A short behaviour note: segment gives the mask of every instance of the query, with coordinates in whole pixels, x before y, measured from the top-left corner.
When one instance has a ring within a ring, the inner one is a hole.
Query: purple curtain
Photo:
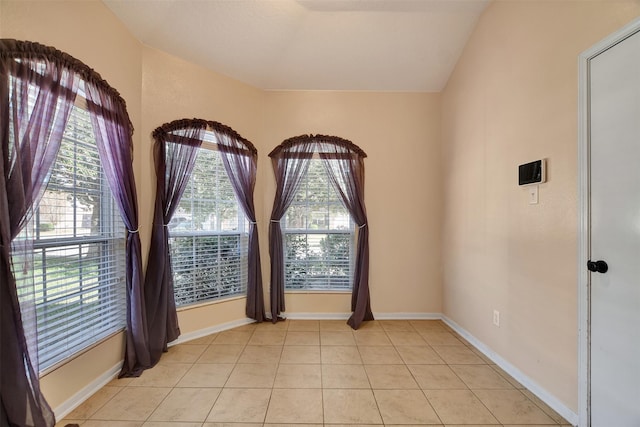
[[[223,162],[238,201],[250,222],[249,231],[248,260],[248,275],[246,309],[246,316],[259,322],[263,322],[265,318],[264,298],[259,247],[258,233],[254,202],[254,191],[256,179],[257,163],[257,151],[253,145],[226,126],[221,125],[213,127]]]
[[[100,159],[108,184],[127,230],[126,249],[126,289],[127,301],[126,336],[124,362],[121,374],[131,372],[141,365],[146,366],[150,362],[147,346],[146,323],[143,294],[143,277],[140,239],[138,229],[138,214],[137,195],[133,169],[133,149],[132,140],[133,128],[126,110],[126,104],[117,92],[102,81],[89,81],[85,83],[87,103],[93,127]]]
[[[270,219],[269,230],[269,250],[271,262],[270,305],[272,322],[278,322],[281,312],[285,311],[284,284],[284,252],[282,234],[280,222],[286,211],[294,199],[297,190],[308,169],[316,147],[315,141],[310,138],[297,137],[286,140],[269,154],[272,159],[272,163],[276,180],[276,193]]]
[[[167,343],[179,338],[180,332],[176,310],[171,262],[168,239],[169,235],[167,227],[177,207],[191,176],[200,146],[204,138],[206,123],[202,121],[178,120],[161,126],[153,132],[154,144],[154,157],[156,176],[156,193],[152,235],[144,289],[147,315],[150,364],[140,368],[144,369],[154,366],[160,359],[162,353],[167,351]],[[141,371],[134,372],[138,376]]]
[[[358,239],[351,307],[353,313],[347,323],[354,329],[358,329],[362,322],[374,319],[371,309],[368,280],[369,276],[369,250],[368,237],[369,233],[364,198],[364,159],[367,154],[350,141],[338,137],[318,135],[303,135],[286,140],[270,153],[276,177],[276,194],[272,211],[269,238],[271,261],[271,302],[272,320],[276,318],[285,309],[284,298],[284,254],[280,221],[293,200],[298,187],[307,170],[314,153],[318,153],[324,164],[331,181],[353,219],[358,226]]]
[[[369,244],[368,240],[369,232],[364,196],[364,159],[366,155],[361,149],[348,141],[333,137],[317,137],[320,148],[320,155],[331,182],[341,198],[344,205],[359,228],[357,234],[358,238],[351,306],[352,314],[347,323],[354,329],[358,329],[362,321],[374,320],[370,304],[369,281]]]
[[[0,164],[0,330],[0,425],[31,426],[54,426],[55,418],[40,389],[36,349],[31,352],[26,338],[23,317],[35,318],[35,313],[25,313],[18,298],[11,260],[12,242],[32,216],[43,193],[60,145],[65,127],[76,95],[79,80],[76,61],[59,51],[33,43],[2,39],[0,44],[0,150],[2,157]],[[33,304],[26,303],[31,309],[35,310]]]

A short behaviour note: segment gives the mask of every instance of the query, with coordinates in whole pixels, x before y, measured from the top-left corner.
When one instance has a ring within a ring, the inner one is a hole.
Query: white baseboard
[[[307,313],[303,312],[297,313],[292,313],[282,312],[281,316],[288,319],[295,320],[347,320],[351,315],[351,313]]]
[[[374,318],[377,320],[439,320],[443,317],[441,313],[401,313],[374,313]]]
[[[117,377],[123,366],[123,362],[119,362],[72,396],[63,403],[54,409],[56,420],[61,420],[76,408],[107,384]]]
[[[255,320],[249,318],[245,318],[221,324],[180,335],[178,339],[175,340],[168,344],[168,348],[169,347],[187,342],[196,339],[212,334],[235,328],[241,326],[255,322]]]
[[[441,313],[373,313],[376,320],[438,320],[442,318]],[[296,320],[346,320],[351,316],[351,312],[345,313],[286,313],[286,312],[281,315],[287,319]]]
[[[542,387],[529,377],[502,357],[455,322],[442,314],[442,320],[450,327],[500,367],[560,415],[575,426],[578,424],[578,415],[552,394]]]

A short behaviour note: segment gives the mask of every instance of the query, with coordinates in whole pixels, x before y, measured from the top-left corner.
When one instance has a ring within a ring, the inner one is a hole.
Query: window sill
[[[315,290],[314,289],[304,290],[286,290],[285,288],[285,294],[351,294],[352,290],[348,289],[342,290],[323,290],[319,289]]]

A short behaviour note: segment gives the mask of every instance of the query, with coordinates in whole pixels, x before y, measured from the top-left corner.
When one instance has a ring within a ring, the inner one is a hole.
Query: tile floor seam
[[[125,388],[123,387],[119,390],[112,396],[108,399],[101,405],[94,410],[89,414],[88,414],[86,419],[89,419],[94,415],[101,409],[118,394]],[[105,388],[103,387],[95,393],[90,397],[86,400],[88,401],[95,396],[102,390]],[[77,408],[73,410],[75,411]],[[70,414],[74,412],[72,410],[72,412]]]
[[[539,404],[538,403],[535,399],[530,398],[523,390],[519,390],[541,410],[547,415],[555,422],[559,425],[562,425],[562,423],[556,420],[556,417],[563,418],[558,414],[551,408],[543,402],[541,400],[540,403],[541,403],[547,407],[547,409],[553,412],[553,416],[547,412],[547,410]],[[524,389],[527,391],[537,398],[537,396],[527,389]]]
[[[157,411],[162,404],[171,394],[174,388],[171,388],[171,389],[159,403],[149,414],[146,419],[142,421],[142,424],[146,423],[153,414],[154,413]]]
[[[269,408],[271,404],[271,401],[273,397],[273,387],[270,391],[269,399],[268,400],[264,414],[262,423],[264,427],[265,422],[266,424],[267,415],[269,411]]]
[[[450,364],[445,365],[450,369],[453,373],[467,388],[467,389],[471,390],[471,388],[469,384],[465,381],[464,380],[461,376],[457,374],[453,368],[452,370],[452,365]]]
[[[207,413],[201,426],[203,426],[207,421],[207,420],[211,414],[215,405],[219,398],[222,393],[222,391],[224,388],[224,386],[220,388],[220,392],[218,393],[211,406],[211,407]]]
[[[363,362],[363,364],[362,365],[365,372],[366,377],[367,375],[367,380],[370,389],[373,389],[373,386],[371,382],[371,378],[369,374],[366,369],[365,365],[364,364],[364,360],[362,356],[362,352],[361,351],[360,346],[356,346],[361,362]],[[378,410],[379,412],[379,408],[378,406]],[[375,394],[374,397],[375,399]]]
[[[466,385],[468,390],[473,394],[476,399],[491,415],[496,421],[500,422],[499,418],[494,414],[480,398],[476,394],[471,387],[469,387],[467,383],[458,375],[456,373],[452,368],[451,370],[451,366],[452,365],[447,362],[447,367]],[[460,364],[463,365],[465,364]]]
[[[380,409],[380,405],[373,389],[371,389],[372,394],[376,403],[376,408],[380,416],[380,418],[382,421],[383,425],[386,425],[382,412]]]
[[[414,374],[410,369],[409,371],[414,377],[414,379],[420,388],[420,390],[438,418],[441,422],[442,425],[445,425],[444,421],[435,409],[432,402],[431,401],[425,392],[425,390],[420,384]],[[460,378],[456,374],[451,368],[449,364],[445,360],[445,363],[443,366],[449,367],[448,368],[464,383],[468,390],[468,385]],[[427,343],[429,347],[430,348],[434,348],[428,342]],[[429,366],[442,366],[440,365],[426,365]]]
[[[480,397],[475,391],[494,391],[489,389],[475,389],[477,390],[471,390],[472,394],[473,393],[477,400],[481,402],[494,417],[496,420],[500,421],[500,418],[495,414],[491,410]],[[530,402],[537,407],[534,402],[530,399],[520,390],[514,388],[512,389],[518,392],[525,397],[526,400]],[[542,423],[541,425],[560,425],[556,421],[546,414],[549,419],[553,420],[553,424],[546,424]],[[519,423],[508,423],[508,425],[516,425]],[[523,424],[526,427],[526,425],[531,423]],[[543,413],[545,412],[541,410]],[[541,423],[536,423],[539,424]]]
[[[422,395],[426,399],[427,403],[439,421],[441,425],[445,424],[436,411],[432,404],[429,400],[424,391],[415,377],[413,373],[407,366],[407,365],[403,360],[403,365],[408,372],[410,373],[411,377],[418,387],[418,389]],[[387,333],[387,338],[392,342],[392,346],[395,351],[398,352],[397,346],[390,338]],[[379,413],[380,412],[379,405],[378,406]],[[378,400],[376,397],[376,402]],[[375,399],[375,392],[374,397]],[[382,419],[382,412],[381,417]],[[384,418],[383,421],[384,424]]]

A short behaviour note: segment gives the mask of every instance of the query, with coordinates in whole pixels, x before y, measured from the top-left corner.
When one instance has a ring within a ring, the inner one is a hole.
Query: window
[[[64,136],[43,197],[35,214],[14,243],[19,244],[27,237],[33,237],[33,250],[29,252],[27,260],[14,257],[13,262],[19,292],[25,292],[33,280],[37,320],[37,342],[41,372],[110,335],[124,328],[126,311],[125,276],[125,229],[110,191],[100,163],[93,130],[88,111],[82,105],[82,98],[74,106],[65,130]]]
[[[168,227],[176,306],[183,306],[210,300],[246,294],[247,280],[248,244],[248,223],[242,210],[239,206],[220,155],[215,144],[204,142],[198,152],[191,178]],[[171,155],[171,142],[166,149],[167,156]],[[208,131],[206,140],[214,136]]]
[[[352,288],[355,233],[355,228],[348,211],[343,205],[338,194],[331,183],[322,160],[312,159],[307,173],[303,179],[292,203],[285,214],[282,223],[285,265],[285,290],[341,290],[348,291]]]

